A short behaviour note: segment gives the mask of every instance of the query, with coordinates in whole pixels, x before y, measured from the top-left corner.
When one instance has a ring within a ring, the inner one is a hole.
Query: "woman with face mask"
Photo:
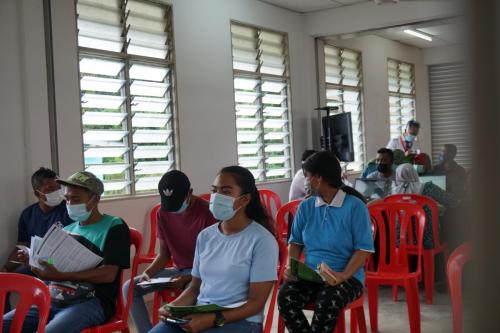
[[[342,184],[340,163],[332,152],[322,151],[310,157],[303,165],[305,175],[316,194],[303,201],[299,207],[292,225],[292,231],[289,241],[289,263],[285,273],[285,283],[281,286],[278,297],[279,311],[289,332],[331,332],[335,330],[339,313],[346,305],[360,297],[363,291],[364,275],[363,265],[370,252],[374,252],[369,213],[361,195],[354,190]],[[305,264],[315,270],[322,262],[328,266],[327,271],[334,279],[330,278],[322,283],[299,280],[291,271],[291,258],[298,260],[303,252],[305,259]],[[315,303],[314,315],[310,325],[302,310],[310,301]]]
[[[441,206],[441,210],[456,206],[458,202],[454,195],[445,191],[431,182],[421,183],[420,182],[419,176],[413,165],[407,163],[399,166],[396,170],[396,175],[395,186],[393,190],[393,194],[418,194],[430,197],[436,201]],[[432,233],[432,214],[429,207],[424,207],[426,214],[426,223],[424,231],[424,248],[429,249],[434,247],[434,243]]]
[[[214,217],[220,222],[203,230],[197,238],[195,257],[191,274],[192,278],[191,285],[174,301],[169,305],[178,306],[187,306],[197,304],[216,304],[224,307],[243,302],[244,304],[224,311],[184,316],[185,324],[168,322],[173,319],[168,310],[164,308],[159,311],[163,321],[150,331],[154,333],[167,332],[214,332],[221,333],[228,332],[257,333],[262,332],[263,312],[267,298],[277,277],[278,245],[261,202],[252,172],[242,167],[233,166],[222,169],[213,182],[213,191],[210,201],[210,209]]]

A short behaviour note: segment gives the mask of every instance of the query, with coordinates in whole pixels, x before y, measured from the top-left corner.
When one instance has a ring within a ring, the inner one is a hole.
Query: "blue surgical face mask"
[[[235,214],[236,212],[233,207],[236,198],[230,196],[224,195],[217,193],[211,193],[209,208],[211,212],[215,219],[223,221],[231,219]]]
[[[405,134],[405,141],[409,142],[413,142],[415,140],[416,136],[411,134],[407,134],[406,136]]]
[[[90,216],[92,211],[88,211],[85,203],[81,203],[83,204],[66,205],[67,209],[68,215],[73,221],[78,222],[83,222],[87,220]]]
[[[181,206],[175,213],[180,214],[184,213],[186,210],[188,206],[187,200],[184,200]]]
[[[415,170],[419,175],[424,173],[425,171],[425,169],[423,165],[418,165],[417,164],[413,165],[413,166]]]

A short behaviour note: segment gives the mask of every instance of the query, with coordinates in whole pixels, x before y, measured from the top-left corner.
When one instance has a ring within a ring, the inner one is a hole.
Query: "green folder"
[[[177,306],[165,305],[165,308],[175,317],[181,317],[189,314],[198,313],[211,313],[238,307],[246,303],[247,302],[240,302],[223,307],[216,304],[197,305],[189,306]]]
[[[299,279],[318,283],[324,283],[324,282],[322,278],[316,271],[312,269],[302,262],[294,258],[291,258],[291,263],[290,261],[292,274],[293,274],[299,278]]]

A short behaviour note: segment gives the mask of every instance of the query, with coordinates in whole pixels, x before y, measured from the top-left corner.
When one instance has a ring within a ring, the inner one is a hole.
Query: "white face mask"
[[[44,202],[47,206],[54,207],[59,205],[64,199],[63,191],[64,190],[60,189],[49,193],[45,193],[39,192],[43,194],[44,194],[46,200]]]

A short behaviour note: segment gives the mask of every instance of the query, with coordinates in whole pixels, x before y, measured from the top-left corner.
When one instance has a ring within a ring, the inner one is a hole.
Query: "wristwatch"
[[[223,327],[225,323],[225,318],[222,313],[223,312],[217,311],[219,312],[215,312],[215,315],[214,326],[218,328]]]

